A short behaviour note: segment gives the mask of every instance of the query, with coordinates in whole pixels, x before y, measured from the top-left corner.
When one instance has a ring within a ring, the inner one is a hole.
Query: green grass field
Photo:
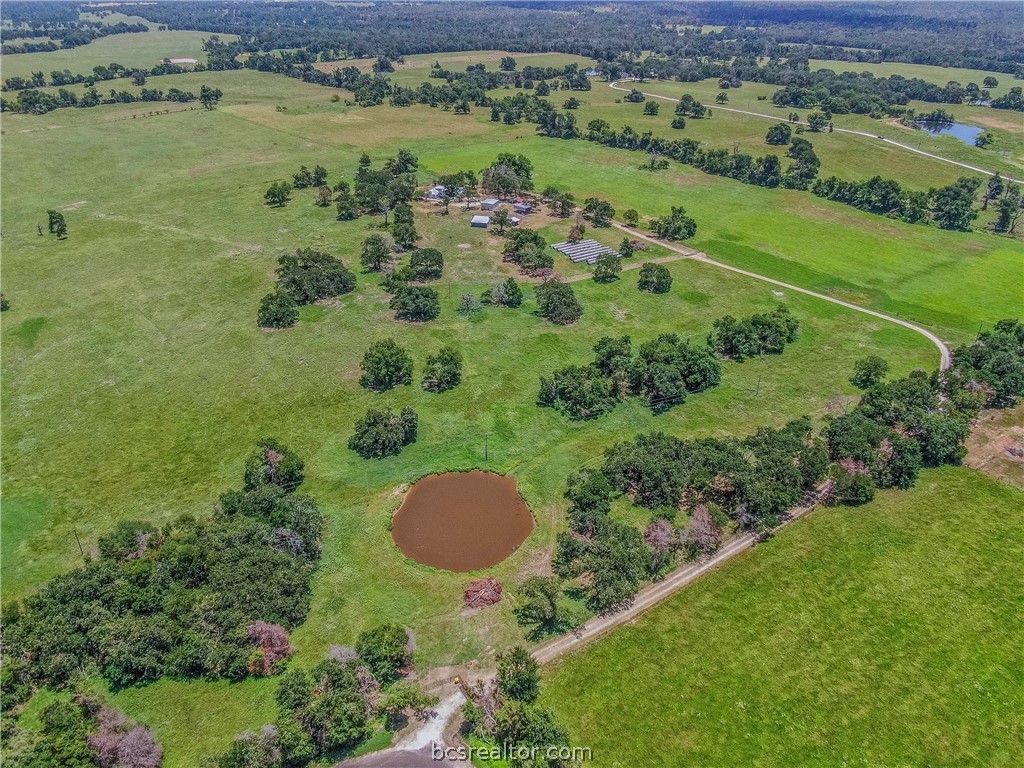
[[[1024,649],[1019,640],[1024,572],[1024,494],[966,468],[925,471],[913,492],[887,492],[863,508],[819,510],[770,541],[728,563],[641,618],[547,671],[541,702],[553,706],[569,727],[574,745],[591,746],[594,766],[871,765],[1016,766],[1024,749]]]
[[[896,374],[937,364],[936,350],[918,334],[833,305],[696,263],[674,262],[674,290],[662,298],[638,293],[633,272],[614,284],[575,283],[586,312],[576,327],[558,328],[533,315],[532,291],[522,311],[486,311],[467,319],[455,311],[461,292],[477,293],[508,274],[495,237],[469,227],[465,215],[417,214],[423,244],[443,248],[442,318],[419,327],[394,322],[375,276],[361,276],[357,290],[333,306],[306,307],[297,328],[273,334],[255,328],[256,304],[271,289],[276,258],[299,247],[321,247],[353,264],[374,219],[340,222],[300,191],[285,209],[266,209],[261,196],[269,183],[317,162],[331,169],[331,182],[351,176],[364,149],[379,161],[405,146],[421,157],[421,182],[453,170],[486,167],[500,151],[524,152],[535,162],[537,187],[558,182],[581,199],[595,194],[651,217],[682,203],[700,223],[695,245],[719,259],[927,323],[956,341],[971,338],[978,324],[1018,314],[1021,282],[1019,243],[981,233],[956,234],[881,219],[801,193],[754,188],[678,166],[656,176],[638,169],[639,155],[590,145],[537,138],[532,125],[495,125],[481,109],[464,118],[426,107],[361,109],[330,100],[339,93],[275,75],[238,71],[151,78],[149,85],[197,90],[202,82],[224,89],[224,103],[214,112],[175,104],[110,106],[56,111],[42,117],[4,114],[3,290],[13,307],[2,315],[4,501],[2,562],[5,597],[20,596],[79,561],[75,531],[88,549],[119,519],[163,521],[184,512],[206,514],[219,493],[239,483],[244,455],[258,438],[275,435],[307,459],[307,489],[331,520],[309,619],[292,637],[302,663],[313,661],[374,623],[391,618],[416,628],[422,666],[464,662],[522,637],[507,605],[463,619],[460,599],[468,578],[408,563],[391,543],[388,524],[403,485],[430,471],[481,466],[515,474],[539,524],[522,549],[490,573],[509,584],[526,568],[543,568],[562,520],[564,477],[617,440],[654,428],[682,435],[732,435],[808,413],[821,417],[855,392],[847,381],[853,359],[875,352],[888,358]],[[786,302],[803,322],[803,336],[780,357],[725,366],[723,385],[658,418],[631,402],[599,421],[577,425],[534,404],[539,374],[584,359],[601,335],[629,333],[638,342],[670,330],[700,339],[716,317],[761,311]],[[155,727],[171,768],[194,765],[201,755],[223,748],[236,732],[265,723],[273,706],[273,681],[228,684],[163,682],[114,696],[125,712]],[[370,341],[390,336],[411,349],[420,372],[427,355],[448,341],[460,345],[468,362],[462,386],[439,396],[408,386],[382,396],[357,387],[359,359]],[[352,424],[368,406],[415,406],[421,417],[421,439],[394,459],[367,463],[346,448]],[[71,235],[64,243],[35,233],[49,207],[64,209]],[[569,229],[562,221],[545,229],[552,240]],[[490,462],[483,462],[483,433],[489,434]],[[195,713],[203,713],[204,733],[195,734]]]
[[[205,54],[202,47],[203,41],[210,37],[210,33],[194,31],[151,31],[147,32],[118,34],[99,38],[86,45],[56,51],[8,55],[0,57],[0,79],[12,77],[29,77],[34,72],[43,71],[48,80],[52,71],[68,69],[73,73],[89,74],[94,67],[117,63],[127,67],[151,68],[159,63],[162,58],[193,58],[205,62]],[[220,35],[223,40],[237,39],[232,35]],[[119,20],[135,23],[139,20],[126,18]]]

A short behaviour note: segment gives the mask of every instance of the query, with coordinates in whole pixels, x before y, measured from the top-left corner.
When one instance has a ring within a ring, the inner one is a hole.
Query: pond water
[[[405,555],[420,563],[457,572],[467,572],[497,564],[512,554],[525,540],[534,527],[532,512],[518,493],[516,478],[474,470],[467,472],[454,472],[427,476],[413,485],[394,517],[392,535],[395,542]]]
[[[974,146],[975,139],[982,133],[984,129],[979,127],[954,122],[952,123],[922,122],[919,124],[922,129],[933,135],[949,135],[960,140],[965,143]]]

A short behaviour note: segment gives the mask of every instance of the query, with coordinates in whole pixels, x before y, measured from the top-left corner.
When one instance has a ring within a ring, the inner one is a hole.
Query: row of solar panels
[[[616,250],[591,239],[586,239],[575,243],[565,242],[553,244],[553,248],[566,256],[575,263],[586,262],[593,265],[601,255],[608,254],[620,255]]]

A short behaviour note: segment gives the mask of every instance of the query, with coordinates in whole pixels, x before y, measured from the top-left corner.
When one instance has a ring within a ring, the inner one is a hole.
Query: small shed
[[[471,226],[476,227],[487,228],[490,224],[491,220],[489,216],[481,215],[474,215],[471,220]]]
[[[483,209],[492,211],[497,209],[500,204],[500,200],[496,198],[487,198],[482,201],[481,205]]]
[[[515,216],[511,216],[509,220],[511,225],[515,227],[516,226],[517,226],[521,223],[522,219],[519,217]]]

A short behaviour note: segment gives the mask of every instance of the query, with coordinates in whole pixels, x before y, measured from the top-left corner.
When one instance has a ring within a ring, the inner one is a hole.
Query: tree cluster
[[[257,318],[259,327],[270,328],[284,328],[293,326],[298,320],[298,306],[346,294],[354,290],[357,276],[339,260],[327,253],[305,248],[280,257],[277,271],[278,279],[276,290],[262,299]]]
[[[785,305],[781,305],[771,312],[755,314],[741,321],[728,315],[713,322],[713,329],[708,338],[708,345],[719,354],[737,361],[742,361],[747,358],[769,354],[782,354],[786,344],[795,342],[799,329],[799,322]]]
[[[541,406],[555,408],[574,420],[596,418],[612,410],[621,399],[631,396],[641,397],[654,412],[659,413],[685,401],[687,394],[697,393],[719,385],[721,377],[721,366],[710,348],[694,345],[675,334],[662,334],[655,339],[640,345],[634,357],[630,336],[604,337],[594,346],[596,357],[593,363],[585,366],[573,365],[556,371],[549,377],[541,377],[538,402]]]
[[[5,724],[5,761],[16,768],[158,768],[163,765],[163,750],[148,727],[131,721],[120,712],[103,704],[91,695],[79,693],[72,698],[56,698],[41,709],[38,717],[40,728],[36,731],[21,730],[9,722]]]
[[[312,497],[294,493],[303,478],[303,462],[288,448],[271,439],[262,441],[246,463],[244,488],[222,494],[212,519],[203,523],[186,514],[160,529],[141,521],[123,521],[98,541],[99,557],[46,583],[37,594],[4,608],[4,675],[17,682],[62,687],[75,681],[83,674],[99,674],[114,688],[149,682],[165,675],[183,679],[200,677],[237,679],[266,672],[264,641],[268,634],[248,631],[256,622],[277,625],[284,633],[303,621],[309,609],[310,580],[319,558],[324,519]]]
[[[399,454],[405,446],[416,441],[418,432],[418,415],[411,407],[405,407],[397,414],[391,409],[369,409],[361,419],[356,422],[353,435],[348,442],[349,447],[363,458],[383,458]]]
[[[203,768],[298,768],[359,745],[373,733],[376,723],[383,719],[389,724],[398,715],[409,712],[425,717],[427,710],[437,703],[437,697],[428,697],[416,683],[399,680],[403,670],[412,663],[409,635],[401,626],[385,624],[360,633],[354,649],[340,649],[310,669],[293,667],[282,676],[277,692],[277,717],[275,722],[264,726],[259,733],[248,731],[238,736],[226,752],[207,761]]]

